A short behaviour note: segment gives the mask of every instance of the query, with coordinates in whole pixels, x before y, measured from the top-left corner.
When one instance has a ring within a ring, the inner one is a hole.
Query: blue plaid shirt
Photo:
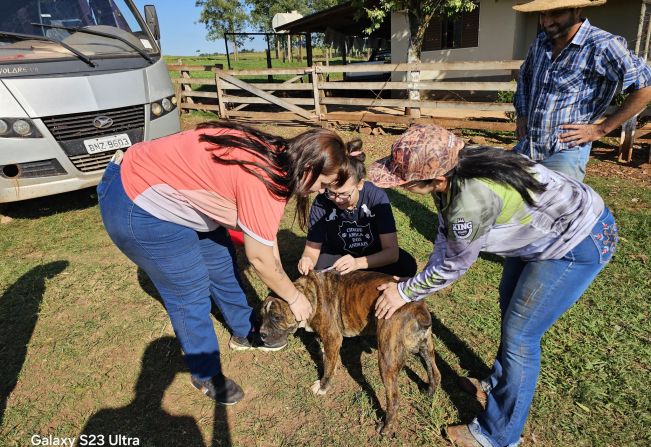
[[[552,61],[552,42],[544,32],[540,33],[532,45],[521,68],[514,100],[515,111],[519,117],[528,117],[527,136],[516,144],[515,150],[537,160],[544,160],[556,152],[569,148],[569,143],[559,142],[559,135],[564,132],[559,126],[563,124],[583,124],[592,123],[603,115],[618,90],[629,92],[651,85],[651,70],[645,61],[628,51],[626,40],[593,26],[585,19],[572,41],[556,58]]]

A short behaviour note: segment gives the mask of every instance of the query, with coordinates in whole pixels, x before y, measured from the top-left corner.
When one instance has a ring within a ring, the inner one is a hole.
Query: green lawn
[[[481,376],[488,371],[499,337],[497,290],[501,269],[500,260],[484,255],[456,285],[427,299],[434,318],[438,366],[443,376],[442,387],[431,399],[419,391],[419,381],[426,377],[422,365],[415,357],[401,375],[401,401],[396,439],[380,439],[373,432],[385,401],[372,340],[347,340],[342,351],[345,366],[338,370],[330,394],[316,398],[308,390],[321,368],[319,345],[310,334],[300,331],[285,350],[276,353],[232,352],[226,347],[229,335],[221,321],[214,323],[222,347],[225,372],[241,383],[248,396],[235,407],[220,408],[192,388],[167,317],[149,280],[114,247],[103,229],[94,192],[87,190],[10,205],[5,212],[14,220],[0,226],[0,393],[0,446],[28,446],[32,435],[70,437],[85,433],[139,436],[141,446],[391,446],[447,446],[440,432],[444,425],[470,420],[480,408],[456,386],[459,375]],[[651,280],[648,272],[651,253],[651,187],[626,174],[605,178],[600,173],[609,161],[592,160],[587,182],[602,194],[619,222],[622,240],[615,257],[583,297],[544,338],[542,374],[525,433],[527,446],[651,446],[651,394],[648,387],[651,365]],[[395,190],[390,192],[401,244],[424,265],[430,251],[436,219],[432,200]],[[294,278],[305,235],[292,224],[292,209],[288,210],[278,237],[286,271]],[[256,306],[266,295],[266,288],[241,258],[249,300]],[[370,160],[387,153],[395,135],[362,136]],[[268,126],[264,129],[288,136],[303,130],[295,127]],[[206,115],[189,115],[183,120],[199,120]],[[358,137],[357,133],[341,132],[345,138]]]
[[[249,52],[245,53],[240,53],[237,60],[230,54],[231,69],[235,70],[254,69],[267,69],[267,63],[266,56],[264,52]],[[182,56],[164,56],[164,59],[167,64],[177,64],[180,62],[185,65],[200,65],[209,66],[221,63],[224,69],[228,69],[227,59],[225,55],[219,55],[217,56],[204,56],[200,57]],[[302,60],[282,61],[282,59],[276,59],[272,50],[272,68],[306,68],[307,64],[305,52]],[[192,78],[207,78],[213,76],[208,72],[190,72]],[[238,77],[249,81],[259,79],[260,82],[268,82],[267,77],[243,76]],[[323,53],[318,49],[314,49],[313,57],[320,61],[325,65]],[[274,82],[281,82],[291,78],[293,75],[274,75]],[[341,57],[337,57],[330,60],[330,65],[343,65]],[[329,76],[332,81],[341,80],[343,76],[341,73],[334,73]],[[174,78],[179,76],[179,72],[170,71],[170,76]],[[363,58],[349,58],[348,62],[355,61],[366,60]]]

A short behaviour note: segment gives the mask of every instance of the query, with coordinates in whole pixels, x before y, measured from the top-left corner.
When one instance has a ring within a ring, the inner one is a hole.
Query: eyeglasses
[[[337,193],[332,191],[326,188],[324,193],[327,198],[331,200],[341,199],[342,200],[349,200],[352,196],[354,193],[356,189],[356,187],[351,190],[352,191],[341,193]]]

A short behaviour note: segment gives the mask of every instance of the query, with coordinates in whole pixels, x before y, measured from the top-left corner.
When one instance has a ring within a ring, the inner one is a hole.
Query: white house
[[[525,58],[527,50],[538,32],[538,13],[520,13],[511,9],[514,4],[523,3],[523,0],[479,0],[477,9],[470,13],[466,13],[454,20],[435,18],[430,24],[425,36],[421,58],[422,62],[459,61],[521,60]],[[584,14],[592,24],[608,31],[626,38],[630,49],[635,50],[637,46],[639,54],[647,56],[649,43],[649,16],[651,6],[647,9],[644,0],[609,0],[607,4],[597,7],[584,8]],[[406,62],[409,37],[409,30],[406,12],[395,12],[391,18],[391,46],[392,62]],[[469,72],[426,72],[421,74],[421,79],[430,79],[459,78],[477,76]],[[502,78],[512,76],[509,72],[482,72],[481,78]],[[645,18],[643,27],[640,27],[641,17]]]

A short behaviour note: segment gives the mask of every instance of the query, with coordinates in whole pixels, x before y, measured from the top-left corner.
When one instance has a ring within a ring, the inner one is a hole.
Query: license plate
[[[130,147],[132,144],[127,133],[115,135],[102,137],[84,140],[83,142],[86,149],[89,154],[93,154]]]

